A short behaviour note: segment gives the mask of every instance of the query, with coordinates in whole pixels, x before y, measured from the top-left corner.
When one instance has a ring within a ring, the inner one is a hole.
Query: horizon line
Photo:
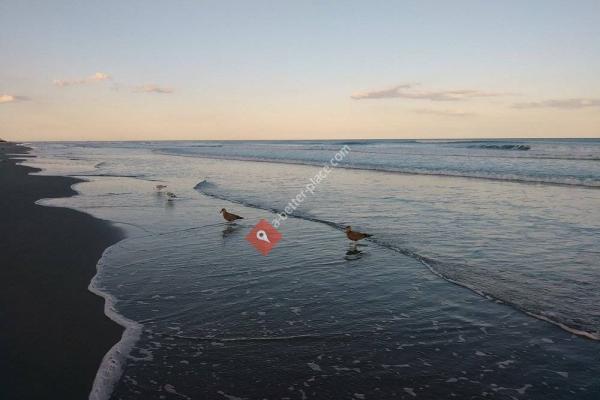
[[[472,141],[514,140],[579,140],[583,139],[596,140],[600,140],[600,135],[595,137],[588,137],[584,136],[576,137],[492,137],[475,138],[473,137],[451,138],[438,137],[434,138],[334,138],[312,139],[124,139],[120,140],[98,139],[86,139],[78,140],[74,139],[68,140],[55,139],[45,140],[17,140],[3,139],[7,142],[18,143],[67,142],[195,142],[199,141],[206,142],[246,142],[250,141],[257,142],[272,142],[315,141],[334,141],[338,142],[343,141],[440,141],[444,140],[461,141],[467,140]]]

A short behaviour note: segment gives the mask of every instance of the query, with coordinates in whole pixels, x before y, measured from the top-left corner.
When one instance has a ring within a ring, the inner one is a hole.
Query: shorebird
[[[160,185],[156,185],[155,187],[157,191],[162,191],[162,189],[164,189],[168,186],[166,185],[158,184]]]
[[[243,219],[243,217],[237,215],[232,213],[226,212],[228,211],[224,208],[222,208],[220,212],[221,213],[222,213],[225,220],[229,222],[231,222],[239,219]]]
[[[170,192],[166,192],[166,194],[168,198],[167,200],[170,201],[176,199],[177,197],[174,193]]]
[[[355,242],[372,236],[371,234],[363,233],[356,231],[352,231],[352,229],[350,225],[345,228],[345,232],[349,240],[355,241]]]

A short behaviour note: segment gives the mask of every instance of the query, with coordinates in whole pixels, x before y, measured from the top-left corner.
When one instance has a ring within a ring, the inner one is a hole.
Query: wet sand
[[[34,204],[38,199],[71,196],[77,194],[70,186],[81,181],[73,178],[27,175],[37,169],[19,165],[16,158],[6,154],[17,153],[26,155],[28,148],[8,143],[0,143],[0,211],[0,280],[2,287],[0,291],[0,399],[83,399],[88,398],[96,373],[104,355],[121,338],[122,328],[104,315],[104,300],[89,291],[88,286],[96,271],[96,263],[105,249],[122,238],[122,232],[107,222],[71,209],[45,207]]]

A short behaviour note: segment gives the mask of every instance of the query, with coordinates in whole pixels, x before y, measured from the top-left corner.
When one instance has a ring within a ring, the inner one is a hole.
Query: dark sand
[[[67,197],[77,193],[69,187],[81,180],[64,177],[30,176],[36,169],[19,165],[5,153],[26,153],[28,148],[0,142],[0,318],[0,399],[87,399],[103,355],[120,339],[123,329],[103,314],[104,300],[88,291],[88,286],[96,271],[96,264],[104,250],[122,237],[122,233],[108,223],[83,213],[68,209],[38,206],[33,203],[40,198]]]

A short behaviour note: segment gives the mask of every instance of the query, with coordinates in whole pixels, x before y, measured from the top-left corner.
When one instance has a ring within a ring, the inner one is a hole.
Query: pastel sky
[[[600,137],[600,1],[247,1],[55,1],[0,0],[0,137],[16,141],[43,140],[254,139],[554,137]]]

